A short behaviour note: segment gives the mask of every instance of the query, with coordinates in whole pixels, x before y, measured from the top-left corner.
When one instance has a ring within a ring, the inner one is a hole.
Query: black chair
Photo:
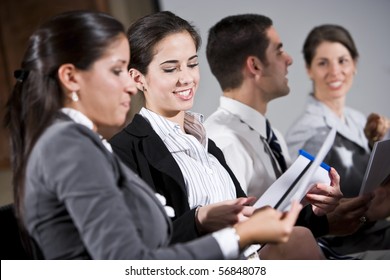
[[[21,260],[32,259],[31,255],[26,251],[23,245],[21,237],[21,233],[15,216],[14,207],[13,203],[11,203],[0,207],[0,223],[1,227],[0,232],[0,259],[5,260]]]

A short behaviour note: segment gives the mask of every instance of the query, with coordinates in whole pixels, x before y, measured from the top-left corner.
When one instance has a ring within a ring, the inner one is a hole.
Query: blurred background
[[[360,54],[358,70],[347,104],[367,115],[373,111],[390,117],[390,96],[388,85],[390,78],[390,61],[389,57],[390,33],[390,0],[329,0],[325,1],[315,0],[202,0],[54,0],[0,0],[0,117],[2,121],[4,111],[3,107],[14,83],[13,71],[19,67],[22,54],[29,36],[38,25],[52,15],[68,10],[85,9],[104,11],[113,15],[127,27],[137,18],[161,10],[169,10],[191,22],[199,29],[203,42],[199,55],[201,78],[200,86],[197,93],[193,110],[208,116],[217,109],[221,91],[217,82],[209,69],[205,54],[208,29],[223,17],[230,15],[244,13],[257,13],[266,15],[272,19],[284,45],[284,49],[293,57],[294,63],[289,69],[288,79],[291,90],[289,96],[271,101],[267,114],[273,125],[284,134],[303,110],[306,98],[312,87],[306,74],[301,50],[305,37],[314,26],[326,23],[341,24],[349,30],[354,39]],[[7,133],[1,125],[0,130],[0,205],[12,202],[11,185],[10,156]],[[141,101],[139,97],[132,99],[132,109],[129,115],[129,119],[138,111]]]

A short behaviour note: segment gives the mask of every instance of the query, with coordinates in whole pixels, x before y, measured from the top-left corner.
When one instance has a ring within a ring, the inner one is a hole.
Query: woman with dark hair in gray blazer
[[[303,149],[313,154],[317,153],[327,132],[334,128],[337,132],[334,142],[324,161],[333,166],[338,172],[342,181],[341,187],[344,197],[333,213],[333,223],[338,232],[334,232],[335,236],[328,236],[324,238],[330,247],[339,254],[347,255],[369,250],[378,251],[390,249],[390,222],[386,219],[390,214],[390,187],[388,183],[369,194],[359,195],[361,186],[370,157],[371,151],[370,145],[384,137],[389,125],[386,117],[375,114],[370,115],[368,119],[360,112],[347,105],[347,96],[352,95],[351,90],[357,69],[359,54],[357,47],[349,31],[342,26],[333,24],[324,24],[314,27],[308,34],[303,45],[303,52],[307,74],[313,83],[313,89],[308,98],[305,110],[289,129],[286,136],[287,144],[291,154],[297,154],[298,149]],[[368,258],[377,257],[374,254]]]
[[[41,26],[31,37],[20,70],[15,71],[16,83],[7,105],[5,124],[10,131],[13,155],[15,203],[20,225],[39,248],[44,259],[210,259],[238,258],[241,250],[252,243],[271,242],[284,242],[288,239],[301,207],[298,203],[293,203],[290,213],[281,213],[269,208],[259,210],[249,220],[188,243],[168,246],[172,231],[171,223],[166,211],[173,215],[172,209],[164,209],[162,196],[157,197],[150,187],[122,163],[112,152],[111,147],[100,135],[104,127],[118,127],[123,124],[130,106],[130,96],[136,94],[136,88],[127,71],[129,60],[129,45],[122,25],[109,15],[101,13],[73,11],[54,17]],[[262,226],[264,219],[273,226]]]

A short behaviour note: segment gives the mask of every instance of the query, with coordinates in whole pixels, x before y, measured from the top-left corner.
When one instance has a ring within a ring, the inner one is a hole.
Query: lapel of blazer
[[[140,114],[136,114],[132,122],[126,129],[128,133],[138,138],[141,144],[145,157],[149,164],[164,174],[172,178],[176,182],[180,189],[185,195],[187,198],[187,191],[185,185],[183,176],[181,172],[180,168],[167,148],[161,139],[153,129],[147,120],[145,120]]]
[[[222,151],[216,146],[215,142],[210,139],[208,139],[208,152],[217,158],[217,159],[220,163],[226,170],[230,176],[235,186],[236,192],[236,196],[239,197],[246,197],[245,193],[242,189],[239,182],[238,181],[233,172],[229,167],[226,162]]]
[[[125,182],[127,179],[137,181],[137,178],[125,178],[130,174],[137,176],[140,182],[136,185],[140,190],[145,193],[155,202],[157,206],[163,214],[166,220],[168,225],[169,231],[171,233],[173,229],[172,228],[171,220],[166,214],[165,208],[157,198],[154,192],[148,187],[144,181],[140,179],[137,175],[133,174],[134,172],[129,168],[123,164],[115,154],[108,151],[106,147],[103,145],[102,141],[98,136],[98,135],[87,128],[85,128],[86,133],[91,139],[102,151],[106,156],[108,161],[110,161],[114,169],[115,176],[117,180],[117,185],[123,192],[123,188],[129,187]],[[135,187],[134,185],[130,187]]]
[[[171,220],[167,215],[165,208],[157,198],[155,193],[148,187],[144,181],[129,168],[123,164],[120,160],[115,154],[111,154],[110,157],[113,163],[118,180],[118,184],[120,188],[124,188],[128,187],[124,181],[126,176],[129,174],[133,174],[134,177],[131,179],[134,181],[140,181],[136,186],[132,185],[131,187],[137,187],[141,191],[145,193],[151,200],[155,202],[157,206],[163,214],[168,225],[170,234],[173,230]]]
[[[307,109],[311,114],[322,116],[327,127],[332,128],[336,128],[338,134],[359,146],[369,152],[369,150],[364,134],[363,129],[359,134],[353,133],[346,127],[336,115],[333,111],[324,104],[316,99],[312,96],[310,96]],[[345,113],[347,118],[349,122],[353,122],[354,123],[353,127],[359,127],[359,124],[355,123],[356,119],[358,119],[358,116],[354,116],[354,112],[347,107],[346,106]]]
[[[141,115],[137,114],[133,117],[133,121],[124,129],[130,134],[137,138],[140,141],[145,157],[149,164],[167,176],[171,177],[177,184],[177,186],[182,191],[185,198],[189,197],[188,195],[183,176],[181,172],[180,168],[167,148],[161,139],[146,120]],[[208,152],[215,156],[221,164],[227,171],[231,177],[234,183],[236,189],[237,197],[246,197],[246,195],[235,176],[227,164],[221,150],[217,147],[213,141],[209,139]],[[170,188],[169,192],[176,191],[171,189]],[[175,186],[168,186],[171,188]]]

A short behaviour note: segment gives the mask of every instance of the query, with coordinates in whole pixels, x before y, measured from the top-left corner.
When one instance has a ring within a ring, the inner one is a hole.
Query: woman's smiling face
[[[356,69],[356,64],[347,48],[343,45],[341,43],[325,41],[318,46],[311,64],[307,69],[308,74],[314,83],[314,90],[315,96],[321,100],[332,100],[345,97],[352,85],[354,76]]]
[[[147,73],[143,78],[143,85],[146,104],[146,108],[162,116],[169,118],[175,116],[182,111],[186,111],[192,108],[195,94],[198,87],[200,77],[199,73],[198,58],[195,44],[193,39],[187,31],[170,34],[154,46],[154,56],[151,62],[148,66]]]

